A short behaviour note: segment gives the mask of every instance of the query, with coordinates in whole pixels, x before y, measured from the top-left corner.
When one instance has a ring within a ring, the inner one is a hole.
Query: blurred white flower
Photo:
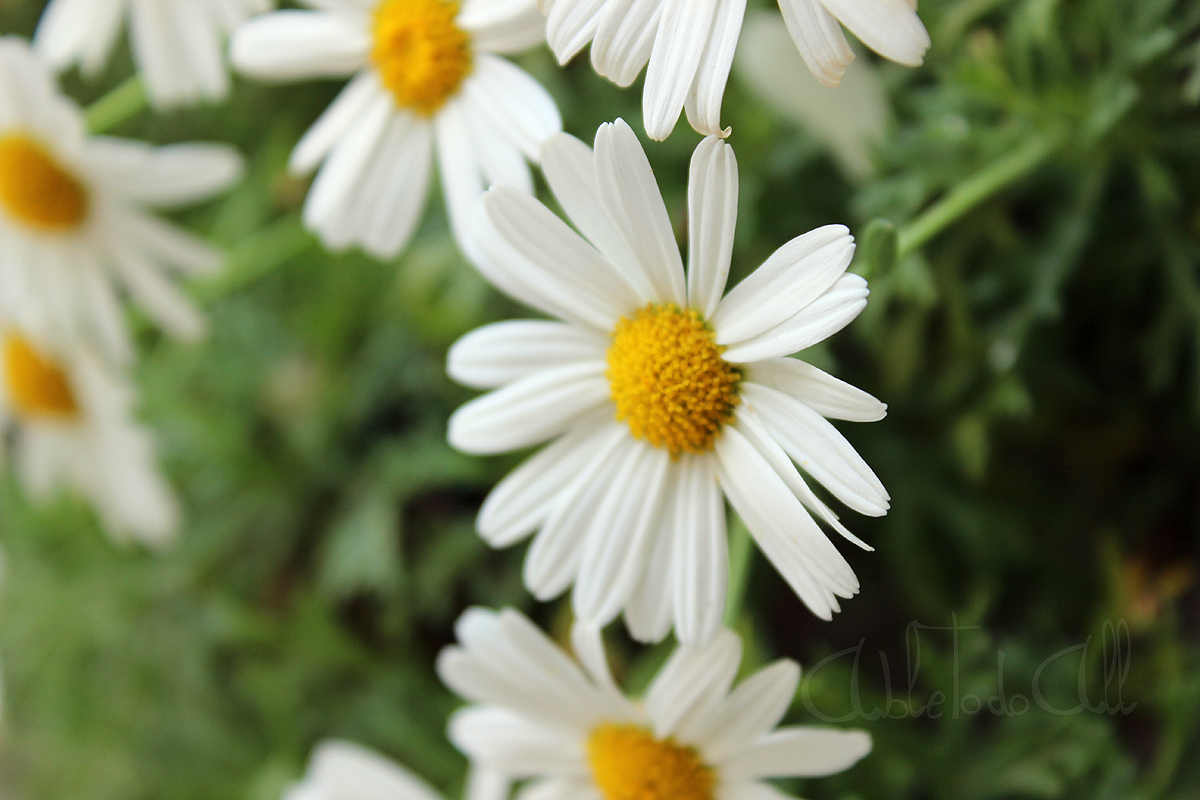
[[[319,744],[314,751],[304,777],[287,790],[283,800],[443,800],[442,796],[419,777],[387,758],[361,745],[339,740],[327,740]],[[505,800],[509,793],[509,783],[495,773],[474,769],[468,777],[464,800]]]
[[[119,542],[135,539],[153,547],[167,544],[177,532],[181,518],[174,495],[157,469],[152,436],[131,417],[135,395],[127,381],[110,370],[94,352],[84,345],[61,350],[19,328],[10,320],[0,318],[0,445],[11,436],[14,469],[25,490],[34,498],[42,501],[62,487],[77,492],[92,504],[110,535]]]
[[[871,739],[865,732],[803,726],[777,727],[794,698],[800,670],[787,658],[764,667],[732,688],[741,658],[741,642],[731,631],[721,630],[706,647],[679,646],[651,682],[644,697],[635,702],[622,693],[609,673],[602,641],[595,629],[576,625],[572,639],[583,669],[519,612],[470,609],[457,622],[458,645],[443,650],[438,662],[439,674],[447,685],[475,705],[456,712],[449,724],[450,739],[478,765],[509,774],[512,779],[532,779],[520,796],[534,800],[781,800],[788,797],[766,781],[772,778],[822,776],[844,771],[871,751]]]
[[[131,351],[127,326],[120,310],[117,288],[127,290],[148,315],[169,332],[182,337],[195,337],[205,329],[203,316],[166,276],[176,270],[192,275],[210,272],[221,264],[221,255],[189,232],[148,212],[149,208],[172,208],[204,199],[224,189],[240,176],[242,161],[237,152],[227,145],[199,143],[154,147],[142,142],[87,135],[79,107],[58,92],[51,76],[22,39],[0,38],[0,308],[20,309],[25,318],[35,314],[79,339],[102,341],[108,353],[127,358]]]
[[[751,10],[746,17],[733,70],[745,85],[783,116],[796,123],[822,142],[837,159],[847,176],[856,180],[868,180],[876,171],[871,148],[883,140],[890,116],[886,95],[876,67],[868,62],[860,62],[847,72],[836,91],[820,84],[807,68],[791,39],[784,23],[778,15],[764,10]]]
[[[868,515],[886,514],[889,496],[870,468],[825,417],[861,421],[880,420],[887,406],[865,393],[789,355],[822,341],[852,321],[866,305],[867,282],[847,271],[855,246],[845,226],[827,225],[790,241],[723,298],[737,217],[738,175],[732,148],[715,136],[704,139],[692,159],[689,189],[689,268],[687,275],[652,170],[634,132],[621,120],[599,128],[595,152],[566,133],[549,138],[542,148],[543,172],[558,201],[586,240],[532,197],[508,187],[495,187],[485,195],[474,247],[481,272],[511,297],[563,321],[507,321],[486,326],[462,338],[449,352],[448,371],[458,382],[493,391],[459,408],[449,421],[449,442],[465,452],[490,455],[558,439],[517,468],[492,491],[480,511],[477,530],[494,547],[508,546],[539,530],[525,562],[525,583],[539,599],[549,599],[572,586],[576,617],[604,625],[623,611],[635,638],[658,641],[674,626],[681,642],[704,643],[719,629],[726,600],[728,561],[723,491],[766,555],[813,612],[826,619],[860,588],[852,569],[810,516],[806,507],[846,538],[867,549],[810,490],[792,460],[849,506]]]
[[[292,172],[304,174],[321,165],[303,210],[305,222],[333,250],[356,244],[379,258],[392,257],[406,247],[424,206],[435,149],[450,222],[459,241],[487,183],[505,183],[532,192],[532,179],[526,159],[536,161],[541,140],[561,129],[561,118],[552,97],[529,75],[499,55],[521,51],[544,40],[543,22],[533,0],[468,0],[461,6],[449,0],[366,0],[334,3],[309,0],[319,11],[276,11],[248,22],[234,33],[230,55],[237,70],[259,78],[281,80],[355,75],[340,95],[298,143],[289,162]]]
[[[125,17],[129,18],[129,36],[137,68],[151,103],[161,108],[222,99],[229,91],[229,78],[224,59],[224,43],[229,32],[250,15],[271,8],[271,0],[49,0],[33,39],[37,52],[59,71],[77,63],[85,75],[97,73],[106,63],[118,37]]]
[[[538,0],[547,16],[547,42],[563,65],[591,41],[591,60],[596,71],[621,86],[629,86],[647,66],[643,98],[643,115],[647,133],[652,139],[663,140],[672,132],[682,109],[697,132],[710,135],[722,133],[720,121],[721,104],[743,21],[747,0]],[[813,73],[824,85],[835,86],[854,55],[838,22],[850,29],[864,44],[886,58],[908,66],[920,66],[931,41],[916,12],[916,0],[779,0],[780,9],[795,44]]]

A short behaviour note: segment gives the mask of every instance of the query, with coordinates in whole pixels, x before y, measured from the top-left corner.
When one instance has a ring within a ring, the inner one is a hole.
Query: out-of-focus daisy
[[[151,214],[147,209],[176,207],[208,197],[234,183],[241,171],[241,158],[230,146],[200,143],[153,147],[141,142],[87,135],[79,107],[58,92],[49,73],[21,39],[0,38],[0,307],[39,310],[51,323],[82,338],[102,340],[110,351],[126,356],[130,351],[127,328],[119,308],[117,287],[127,290],[148,315],[172,334],[189,338],[203,332],[204,318],[167,277],[170,271],[198,274],[214,270],[221,262],[220,254],[188,232]]]
[[[231,51],[235,68],[259,78],[286,80],[355,74],[350,83],[296,146],[289,165],[293,172],[306,173],[321,165],[304,208],[304,221],[334,250],[357,244],[379,258],[393,257],[408,243],[424,205],[435,150],[447,207],[456,235],[460,236],[487,183],[504,183],[533,191],[527,159],[536,160],[541,140],[562,128],[555,101],[532,77],[497,54],[518,52],[544,40],[543,22],[533,0],[467,0],[462,5],[448,0],[359,0],[334,3],[308,0],[318,11],[277,11],[249,21],[234,33]]]
[[[547,18],[547,42],[561,63],[565,63],[591,41],[591,60],[596,71],[621,86],[629,86],[648,63],[643,96],[643,112],[646,130],[653,139],[664,140],[671,132],[683,108],[693,128],[704,134],[719,134],[721,104],[746,8],[746,0],[539,0]],[[796,46],[817,78],[827,86],[835,86],[854,55],[840,27],[844,24],[866,45],[887,59],[909,66],[920,66],[931,41],[916,12],[916,0],[779,0],[780,9]]]
[[[486,498],[477,528],[491,546],[508,546],[540,529],[525,560],[525,583],[542,600],[573,586],[576,615],[603,625],[622,611],[638,639],[660,640],[674,623],[681,642],[706,642],[720,626],[727,586],[727,545],[722,489],[762,549],[806,604],[825,619],[859,589],[853,571],[804,508],[862,547],[806,485],[793,460],[850,507],[872,516],[887,513],[888,495],[871,470],[825,417],[862,421],[881,419],[887,408],[878,400],[789,355],[821,341],[853,320],[866,305],[867,282],[846,270],[855,247],[843,225],[821,227],[786,244],[723,298],[736,220],[738,181],[733,149],[715,136],[704,139],[692,159],[689,192],[689,268],[687,275],[648,161],[633,131],[620,119],[598,130],[595,152],[566,133],[550,138],[542,147],[543,171],[559,202],[586,240],[533,198],[502,185],[486,193],[475,245],[483,273],[512,297],[563,321],[508,321],[487,326],[465,336],[450,350],[448,372],[467,386],[498,389],[461,407],[448,423],[451,444],[473,454],[499,453],[558,439],[517,468]]]
[[[314,751],[304,777],[288,789],[283,800],[443,800],[441,795],[420,778],[398,764],[363,746],[341,740],[328,740],[319,744]],[[473,770],[468,777],[464,800],[503,800],[508,797],[509,783],[501,775],[485,770]]]
[[[519,612],[471,609],[456,626],[460,644],[443,650],[437,666],[445,683],[475,705],[457,712],[450,720],[450,739],[478,765],[506,772],[512,779],[533,779],[521,796],[546,800],[777,800],[787,798],[764,779],[823,776],[846,770],[869,752],[872,740],[865,732],[802,726],[777,727],[792,702],[799,677],[799,666],[786,658],[765,667],[731,688],[741,659],[741,642],[729,630],[721,630],[707,646],[679,646],[637,702],[624,697],[609,674],[603,645],[594,629],[577,625],[572,638],[583,669]]]
[[[129,35],[137,68],[151,103],[160,108],[222,99],[229,91],[229,78],[224,59],[224,44],[229,32],[250,15],[269,9],[271,0],[49,0],[35,34],[35,50],[52,65],[61,70],[77,64],[85,75],[96,74],[108,61],[126,16],[129,20]]]
[[[158,471],[151,435],[131,417],[135,394],[126,381],[112,372],[94,352],[84,346],[59,351],[0,318],[0,443],[11,436],[13,465],[25,490],[36,499],[44,499],[62,487],[79,493],[92,504],[111,536],[121,542],[132,538],[154,547],[168,543],[176,532],[180,515],[172,492]]]

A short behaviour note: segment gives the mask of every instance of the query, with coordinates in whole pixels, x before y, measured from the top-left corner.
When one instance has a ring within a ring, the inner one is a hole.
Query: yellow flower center
[[[652,304],[639,310],[633,317],[620,319],[614,329],[607,359],[611,396],[617,408],[617,418],[627,422],[633,436],[669,450],[674,458],[684,452],[701,453],[710,451],[724,424],[730,420],[738,400],[737,387],[741,377],[739,370],[720,356],[725,349],[715,343],[713,334],[696,310],[682,310],[675,306]]]
[[[3,363],[5,380],[12,405],[20,415],[27,418],[72,417],[78,413],[78,409],[74,394],[66,376],[58,365],[40,355],[23,337],[11,332],[5,335],[3,345]]]
[[[390,90],[399,106],[409,108],[425,116],[431,116],[456,92],[471,69],[472,63],[469,36],[454,23],[459,9],[457,3],[440,0],[384,0],[375,12],[374,41],[371,57],[385,87]]]
[[[48,232],[63,232],[77,228],[84,222],[88,208],[88,195],[86,189],[77,178],[67,171],[36,141],[19,132],[0,136],[0,203],[10,216],[29,227]]]
[[[587,744],[588,758],[595,782],[605,800],[714,800],[715,774],[702,760],[694,748],[679,745],[673,739],[657,740],[649,732],[635,726],[619,725],[601,725],[592,732]]]

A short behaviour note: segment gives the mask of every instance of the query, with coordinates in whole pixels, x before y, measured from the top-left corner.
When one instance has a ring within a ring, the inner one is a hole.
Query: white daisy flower
[[[341,740],[326,740],[315,748],[304,777],[285,792],[283,800],[443,800],[442,796],[422,779],[395,762],[361,745]],[[475,769],[468,774],[465,800],[503,800],[509,796],[510,784],[506,779],[494,771]]]
[[[692,160],[689,193],[689,269],[686,275],[661,195],[637,136],[620,120],[599,128],[595,153],[568,134],[552,137],[542,147],[543,170],[554,195],[586,240],[533,198],[504,186],[485,194],[476,245],[483,274],[512,297],[563,321],[502,321],[470,333],[452,346],[448,374],[470,387],[497,389],[461,407],[449,421],[449,442],[465,452],[488,455],[554,441],[506,477],[483,503],[476,527],[492,547],[508,546],[537,531],[525,563],[525,583],[539,599],[549,599],[573,585],[575,615],[604,625],[623,610],[634,637],[658,641],[674,623],[681,642],[706,642],[720,626],[727,588],[726,526],[722,490],[760,547],[812,611],[827,620],[860,586],[849,565],[804,508],[862,547],[808,487],[793,460],[847,505],[865,514],[883,515],[889,496],[868,466],[827,419],[879,420],[887,408],[876,399],[789,355],[821,341],[853,320],[866,305],[867,282],[846,270],[855,247],[845,226],[825,226],[788,242],[722,300],[735,230],[738,183],[734,151],[716,136],[702,140]]]
[[[731,688],[741,659],[741,642],[731,631],[721,630],[707,646],[678,646],[638,702],[624,696],[609,674],[603,645],[596,630],[577,625],[572,638],[583,669],[519,612],[471,609],[457,623],[459,645],[443,650],[437,666],[444,683],[475,705],[456,712],[449,724],[450,739],[478,765],[507,773],[513,779],[533,779],[518,796],[519,800],[779,800],[787,797],[765,779],[824,776],[846,770],[870,751],[871,739],[865,732],[802,726],[777,727],[793,700],[800,672],[795,662],[784,659],[765,667]]]
[[[630,85],[648,62],[643,98],[643,113],[647,134],[658,141],[669,136],[683,108],[693,128],[704,134],[720,134],[720,107],[746,8],[746,0],[539,0],[547,19],[546,33],[549,46],[563,65],[591,41],[591,60],[596,71],[623,87]],[[813,73],[825,86],[836,86],[854,55],[840,27],[844,24],[866,45],[884,57],[907,66],[920,66],[931,39],[916,13],[916,0],[777,0],[793,40]]]
[[[229,33],[250,15],[270,9],[272,0],[49,0],[33,39],[36,51],[59,71],[77,64],[85,75],[95,75],[106,64],[127,16],[129,20],[129,37],[139,74],[151,103],[160,108],[219,100],[228,95],[229,78],[224,59],[224,42]]]
[[[38,308],[53,324],[84,339],[100,339],[112,353],[128,358],[131,351],[127,327],[120,311],[117,287],[128,291],[147,314],[170,333],[193,338],[204,330],[204,317],[167,277],[167,273],[206,274],[221,265],[221,255],[190,233],[149,213],[150,208],[172,208],[209,197],[233,183],[241,175],[241,157],[227,145],[193,143],[154,147],[141,142],[87,135],[80,107],[58,92],[52,78],[22,39],[0,38],[0,305],[12,309]]]
[[[131,417],[135,396],[131,386],[108,368],[91,349],[77,346],[69,352],[57,351],[6,321],[0,322],[0,446],[11,436],[15,470],[25,490],[35,499],[45,499],[60,487],[76,491],[93,505],[108,532],[118,541],[135,539],[153,547],[168,543],[176,533],[181,519],[174,495],[157,469],[152,436]]]
[[[523,50],[543,40],[543,22],[533,0],[467,0],[462,5],[448,0],[306,0],[319,11],[277,11],[249,22],[234,32],[231,60],[240,71],[262,78],[281,80],[354,75],[346,88],[294,148],[289,167],[299,175],[321,166],[305,204],[304,221],[333,250],[355,245],[380,258],[393,257],[408,243],[423,208],[435,149],[450,221],[459,236],[487,183],[506,183],[532,192],[532,180],[526,159],[536,160],[541,140],[562,128],[555,101],[532,77],[499,55]]]

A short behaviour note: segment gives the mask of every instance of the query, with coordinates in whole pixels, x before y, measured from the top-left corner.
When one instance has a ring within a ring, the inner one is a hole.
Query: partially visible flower
[[[442,796],[419,777],[387,758],[361,745],[339,740],[325,740],[314,749],[305,776],[286,791],[283,800],[443,800]],[[464,800],[503,800],[508,797],[509,783],[496,774],[474,771],[469,776]]]
[[[169,273],[205,274],[220,266],[222,255],[190,233],[150,213],[148,209],[173,208],[207,198],[232,184],[240,175],[242,161],[237,152],[227,145],[198,143],[154,147],[142,142],[87,135],[79,106],[58,92],[51,76],[22,39],[0,38],[0,307],[41,315],[48,323],[81,339],[102,341],[109,353],[128,358],[131,350],[127,326],[119,307],[118,289],[125,289],[152,319],[174,335],[194,338],[204,330],[204,317],[167,277]]]
[[[827,147],[850,179],[868,180],[875,172],[872,148],[884,139],[890,113],[884,88],[877,68],[869,63],[857,63],[845,76],[837,91],[823,86],[809,72],[791,40],[785,25],[779,16],[766,10],[756,9],[747,14],[733,70],[745,85],[783,116],[797,123]]]
[[[532,179],[526,159],[536,161],[541,140],[562,129],[560,115],[551,96],[529,75],[499,55],[521,51],[544,40],[543,22],[533,0],[467,0],[461,7],[450,0],[364,0],[350,4],[308,0],[318,11],[278,11],[252,20],[234,32],[231,59],[238,70],[262,79],[284,80],[355,75],[339,96],[297,145],[288,166],[301,175],[321,165],[304,207],[304,222],[333,250],[357,245],[381,259],[394,256],[406,246],[423,211],[435,150],[450,222],[460,241],[484,188],[490,183],[505,183],[532,192]]]
[[[77,64],[85,75],[97,74],[110,57],[126,16],[135,63],[151,103],[160,108],[219,100],[228,94],[229,78],[225,63],[224,44],[230,31],[250,15],[269,9],[272,0],[49,0],[35,34],[35,49],[54,67],[61,70]]]
[[[474,247],[481,272],[508,295],[559,320],[501,321],[468,334],[450,349],[447,372],[465,386],[495,390],[462,406],[450,418],[448,440],[466,453],[493,454],[554,441],[503,479],[485,500],[476,525],[491,546],[508,547],[535,532],[525,563],[525,584],[541,600],[572,588],[576,616],[603,625],[623,612],[635,638],[659,641],[674,626],[681,642],[704,643],[718,630],[726,605],[728,559],[724,497],[728,499],[770,561],[812,612],[827,620],[860,587],[853,570],[808,512],[866,550],[814,493],[797,469],[797,464],[849,507],[875,517],[886,513],[890,500],[880,480],[827,418],[878,421],[887,411],[879,400],[790,355],[818,343],[850,323],[867,304],[864,278],[847,272],[855,245],[845,226],[827,225],[787,242],[726,295],[737,215],[738,178],[733,149],[714,135],[701,142],[692,159],[689,183],[689,264],[687,273],[649,163],[632,129],[621,120],[599,128],[595,152],[566,133],[549,138],[542,148],[543,172],[558,201],[586,239],[533,198],[506,186],[495,187],[485,195]]]
[[[157,468],[152,436],[132,418],[135,395],[131,386],[88,347],[56,348],[43,339],[16,327],[11,320],[0,320],[0,445],[11,437],[13,466],[25,490],[35,499],[44,500],[60,487],[76,491],[92,504],[110,535],[118,541],[134,539],[151,546],[165,545],[175,536],[181,518],[174,495]]]
[[[643,100],[644,127],[651,138],[663,141],[671,132],[684,108],[690,123],[700,134],[721,134],[720,110],[746,7],[746,0],[539,0],[547,18],[547,42],[563,65],[591,41],[591,62],[598,73],[625,87],[647,66]],[[870,48],[888,59],[909,66],[919,66],[931,41],[916,12],[916,0],[779,0],[780,9],[794,42],[812,71],[824,85],[835,86],[854,55],[838,23],[844,24]]]
[[[825,776],[846,770],[871,750],[871,739],[865,732],[803,726],[776,727],[792,703],[800,673],[796,663],[783,658],[732,686],[741,658],[741,640],[724,629],[705,647],[678,646],[638,702],[624,696],[610,675],[602,642],[596,629],[577,624],[572,639],[583,669],[519,612],[471,609],[457,623],[458,644],[441,652],[437,668],[445,684],[474,704],[455,713],[449,724],[450,739],[478,766],[502,772],[514,779],[533,779],[521,796],[539,800],[777,800],[788,797],[765,781],[772,778]]]

